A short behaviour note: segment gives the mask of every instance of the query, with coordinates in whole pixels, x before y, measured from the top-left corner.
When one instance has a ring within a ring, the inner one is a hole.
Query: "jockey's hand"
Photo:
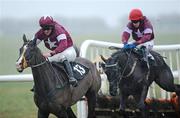
[[[136,48],[136,45],[134,44],[125,44],[123,48],[126,49],[132,49]]]
[[[43,53],[43,56],[46,58],[50,57],[51,55],[48,51],[47,53]]]
[[[134,44],[129,44],[129,48],[132,49],[136,48],[136,45]]]

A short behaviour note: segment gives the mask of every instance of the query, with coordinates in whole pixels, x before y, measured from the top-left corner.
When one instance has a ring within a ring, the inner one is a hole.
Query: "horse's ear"
[[[23,40],[25,44],[27,41],[26,35],[24,33],[23,36]]]
[[[106,59],[101,55],[100,56],[101,58],[106,64],[107,60],[108,59]]]

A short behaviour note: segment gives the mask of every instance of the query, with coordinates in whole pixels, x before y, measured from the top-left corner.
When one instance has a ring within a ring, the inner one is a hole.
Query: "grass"
[[[33,94],[28,90],[32,87],[32,83],[30,82],[17,83],[19,82],[12,83],[6,82],[4,83],[0,83],[0,94],[1,92],[0,100],[0,104],[1,108],[0,113],[0,118],[25,118],[23,117],[30,118],[34,118],[36,114],[37,109],[36,108],[33,102],[33,98],[32,100]]]
[[[34,85],[33,84],[32,82],[2,82],[4,83],[0,83],[0,118],[35,118],[37,114],[37,108],[34,103],[33,98],[33,94],[34,93],[30,92],[30,88]],[[76,113],[76,106],[72,106],[73,109]],[[50,114],[50,118],[55,118],[55,116],[51,115]]]

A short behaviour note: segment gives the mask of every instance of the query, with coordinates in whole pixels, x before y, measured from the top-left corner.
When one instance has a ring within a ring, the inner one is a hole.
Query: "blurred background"
[[[100,40],[118,43],[121,43],[121,34],[125,27],[128,22],[128,17],[129,13],[132,8],[140,8],[143,12],[143,14],[149,18],[152,23],[154,27],[155,37],[155,44],[180,44],[180,1],[178,0],[0,0],[0,75],[14,74],[18,74],[15,68],[15,62],[18,57],[19,49],[23,42],[22,39],[22,35],[25,33],[30,40],[39,28],[40,28],[38,23],[41,16],[45,15],[49,15],[53,16],[55,20],[65,27],[71,35],[76,45],[77,45],[79,48],[83,41],[90,39],[95,40]],[[29,91],[33,83],[20,83],[0,83],[0,118],[23,118],[26,113],[26,118],[32,118],[36,116],[36,108],[34,104],[32,99],[32,95]],[[26,69],[24,73],[31,73],[30,69]],[[42,42],[39,48],[45,49]]]
[[[15,61],[18,56],[18,50],[22,43],[22,35],[25,33],[30,40],[39,28],[40,28],[38,23],[41,16],[46,15],[50,15],[67,29],[71,35],[75,43],[80,46],[83,41],[90,39],[99,40],[103,40],[113,42],[121,43],[121,34],[128,22],[128,14],[132,8],[140,8],[143,12],[143,14],[149,18],[152,23],[154,27],[155,35],[155,44],[169,44],[180,43],[178,39],[180,35],[180,1],[178,0],[0,0],[0,49],[1,53],[0,58],[0,63],[2,64],[11,63],[11,66],[0,66],[0,74],[11,74],[16,73],[14,66]]]

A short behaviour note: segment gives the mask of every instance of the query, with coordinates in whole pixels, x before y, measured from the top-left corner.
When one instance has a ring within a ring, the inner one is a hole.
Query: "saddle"
[[[85,66],[79,63],[75,62],[70,62],[70,64],[72,68],[75,79],[79,80],[78,81],[83,79],[89,71],[89,70],[90,69]],[[68,77],[68,73],[67,73],[65,68],[63,64],[64,63],[58,62],[51,62],[51,63],[53,66],[54,67],[58,70],[59,70],[63,71]]]
[[[137,58],[138,60],[139,58],[139,61],[143,62],[141,63],[147,65],[147,64],[146,60],[145,62],[143,58],[144,58],[144,55],[143,50],[135,48],[135,49],[132,50],[132,51],[135,55]],[[150,54],[155,58],[153,59],[150,57],[148,57],[148,61],[149,66],[157,66],[156,56],[162,56],[160,54],[156,52],[156,54],[152,52],[154,52],[155,51],[150,51]]]

